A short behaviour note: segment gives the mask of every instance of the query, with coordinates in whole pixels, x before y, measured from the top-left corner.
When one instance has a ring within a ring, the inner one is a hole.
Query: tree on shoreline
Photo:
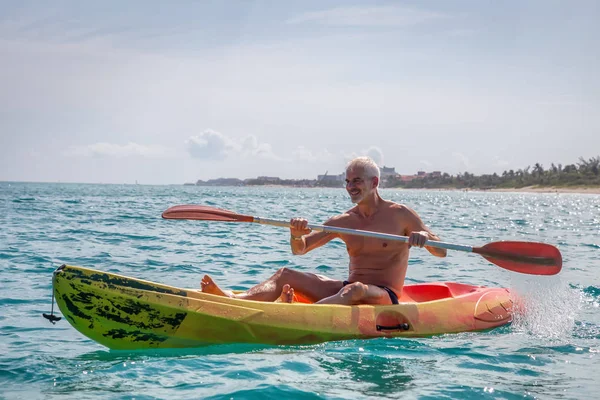
[[[520,188],[530,186],[562,187],[577,186],[600,186],[600,156],[587,160],[580,156],[578,164],[570,164],[563,167],[561,163],[556,166],[553,162],[549,169],[545,169],[541,163],[535,163],[533,169],[529,165],[524,169],[504,171],[501,175],[495,173],[477,176],[468,172],[460,173],[455,176],[445,173],[438,176],[427,176],[406,182],[396,177],[389,177],[386,181],[386,187],[423,188],[450,188],[481,189],[504,188]]]

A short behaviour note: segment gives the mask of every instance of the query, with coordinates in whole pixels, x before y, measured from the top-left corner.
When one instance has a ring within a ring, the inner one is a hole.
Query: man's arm
[[[312,232],[308,229],[306,227],[308,223],[306,219],[292,219],[290,222],[291,226],[290,231],[291,235],[290,240],[291,250],[294,255],[302,255],[316,248],[320,247],[339,236],[339,234],[323,232]],[[333,224],[337,217],[333,217],[324,223],[325,226]]]
[[[436,241],[440,241],[440,238],[431,231],[422,221],[418,214],[410,208],[406,207],[407,221],[407,229],[405,233],[409,238],[409,245],[423,247],[425,240]],[[445,257],[447,253],[446,249],[442,249],[428,246],[424,246],[432,255],[440,257]]]

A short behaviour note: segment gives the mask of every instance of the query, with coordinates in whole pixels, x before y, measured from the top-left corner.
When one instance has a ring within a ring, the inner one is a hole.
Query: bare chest
[[[346,244],[350,256],[356,256],[370,254],[376,255],[381,257],[391,253],[397,253],[407,249],[407,245],[403,242],[386,239],[382,239],[359,236],[351,235],[344,235],[342,238]],[[349,228],[398,235],[403,235],[405,230],[403,225],[398,221],[382,218],[375,221],[357,221]]]

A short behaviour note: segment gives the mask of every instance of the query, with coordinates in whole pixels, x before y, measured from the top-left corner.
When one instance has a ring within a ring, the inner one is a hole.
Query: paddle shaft
[[[403,242],[407,243],[409,238],[405,236],[353,229],[320,225],[308,224],[307,227],[314,231],[331,233],[335,233],[384,239]],[[438,241],[433,241],[427,240],[424,246],[434,247],[443,249],[454,250],[469,252],[473,252],[473,247],[471,246],[454,244]],[[284,221],[265,218],[254,217],[253,222],[261,224],[282,227],[290,227],[289,221]]]
[[[524,257],[521,255],[495,251],[480,247],[469,246],[437,241],[426,240],[424,246],[452,250],[475,253],[485,257],[492,257],[499,260],[522,262]],[[380,239],[385,239],[393,241],[408,242],[409,237],[405,236],[354,229],[319,225],[308,224],[306,227],[314,231],[318,231],[368,237]],[[253,222],[261,224],[282,227],[290,227],[290,222],[266,218],[253,217]],[[542,265],[553,265],[553,259],[546,257],[527,256],[527,261]]]

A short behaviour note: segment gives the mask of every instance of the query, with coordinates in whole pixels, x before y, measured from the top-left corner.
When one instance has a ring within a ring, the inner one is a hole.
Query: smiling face
[[[363,168],[361,167],[355,167],[346,171],[346,189],[350,196],[352,203],[358,204],[362,201],[375,190],[377,186],[376,177],[368,177]]]

